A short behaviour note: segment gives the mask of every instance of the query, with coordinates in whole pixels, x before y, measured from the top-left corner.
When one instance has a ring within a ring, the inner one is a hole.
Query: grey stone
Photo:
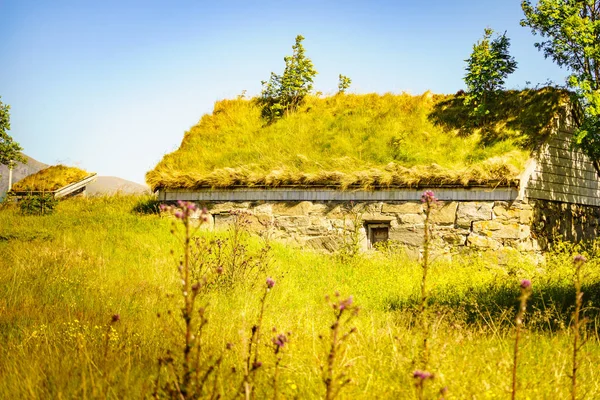
[[[333,236],[320,236],[318,237],[314,237],[307,239],[304,243],[306,247],[317,250],[326,250],[332,252],[336,251],[340,248],[341,244],[340,239]]]
[[[523,225],[513,222],[504,222],[496,220],[491,221],[479,221],[473,223],[473,232],[496,239],[524,239],[530,236],[530,227],[527,225]]]
[[[396,229],[390,229],[389,236],[389,240],[395,241],[401,243],[408,245],[413,246],[419,247],[423,245],[424,235],[424,227],[402,227],[402,226]]]
[[[434,204],[431,210],[430,221],[435,224],[446,225],[454,224],[456,219],[456,214],[458,203],[456,202],[449,202],[444,204],[440,203]]]
[[[308,201],[303,201],[296,204],[278,203],[273,204],[272,210],[273,214],[283,216],[289,216],[308,215],[313,207],[312,203]]]
[[[470,234],[467,238],[468,245],[473,247],[496,250],[502,247],[502,244],[496,240],[489,237],[474,234]]]
[[[398,218],[401,224],[406,224],[419,225],[424,223],[425,217],[423,214],[398,214]]]
[[[384,213],[413,214],[419,214],[423,212],[423,207],[422,203],[418,202],[405,202],[407,203],[394,204],[384,203],[381,210]]]
[[[470,228],[472,222],[479,221],[491,220],[493,213],[492,209],[494,204],[493,202],[463,202],[458,205],[456,223],[459,227],[466,228]]]
[[[275,218],[275,222],[276,226],[285,229],[294,229],[300,227],[306,227],[310,226],[310,218],[307,216],[280,216]]]

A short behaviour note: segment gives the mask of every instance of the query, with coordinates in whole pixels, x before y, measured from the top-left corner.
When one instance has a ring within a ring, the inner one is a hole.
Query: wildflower
[[[184,213],[180,211],[176,211],[174,214],[175,217],[179,219],[183,219],[184,217]]]
[[[275,282],[270,276],[268,279],[267,277],[266,284],[269,289],[270,289],[274,287],[275,283]]]
[[[435,197],[434,192],[430,190],[426,190],[428,191],[424,191],[421,197],[421,201],[424,203],[430,204],[436,202],[437,200]]]
[[[422,381],[429,379],[433,379],[434,375],[431,373],[426,371],[416,370],[413,373],[413,378],[418,379]]]
[[[261,367],[263,365],[262,362],[258,361],[252,363],[252,369],[257,369]]]
[[[288,339],[286,335],[282,333],[271,339],[273,343],[278,348],[284,347],[284,346],[288,341]]]
[[[526,279],[525,279],[521,281],[520,287],[523,289],[527,289],[531,288],[532,284],[530,280]]]
[[[351,306],[353,302],[353,296],[350,296],[349,298],[340,302],[339,306],[339,310],[343,310],[348,308],[351,307]]]
[[[580,255],[576,255],[573,260],[575,264],[576,263],[585,263],[587,261],[585,257],[584,256],[579,254]]]
[[[111,319],[113,323],[119,322],[120,320],[120,315],[118,314],[114,314]]]

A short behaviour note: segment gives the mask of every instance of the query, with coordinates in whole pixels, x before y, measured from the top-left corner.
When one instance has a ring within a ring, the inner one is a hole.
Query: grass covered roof
[[[269,125],[261,117],[260,107],[255,100],[237,99],[216,102],[213,113],[205,116],[185,134],[180,148],[164,157],[153,170],[147,173],[146,180],[153,190],[164,188],[176,189],[223,188],[246,186],[324,186],[341,188],[410,187],[429,185],[486,185],[493,186],[514,184],[532,151],[549,133],[552,120],[569,98],[568,93],[552,88],[538,90],[508,91],[500,93],[492,99],[483,126],[472,121],[460,95],[433,95],[429,92],[416,96],[405,94],[341,94],[328,97],[308,96],[297,111]]]
[[[75,167],[69,167],[62,165],[56,165],[41,170],[34,174],[30,175],[12,185],[12,191],[17,192],[52,192],[66,186],[80,181],[86,178],[92,174]]]

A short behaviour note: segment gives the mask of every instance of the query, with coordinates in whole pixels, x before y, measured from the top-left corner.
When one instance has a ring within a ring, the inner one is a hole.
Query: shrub
[[[34,195],[30,193],[24,198],[20,200],[19,204],[20,210],[23,215],[49,215],[53,213],[58,202],[51,193],[46,194]]]

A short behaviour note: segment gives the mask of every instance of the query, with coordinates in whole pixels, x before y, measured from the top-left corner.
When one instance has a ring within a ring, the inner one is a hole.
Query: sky
[[[420,94],[428,90],[438,93],[452,93],[464,88],[465,60],[487,26],[511,38],[510,52],[518,63],[518,70],[507,79],[506,88],[521,89],[551,81],[562,85],[568,72],[559,68],[534,48],[537,37],[518,23],[523,17],[519,0],[337,1],[279,1],[87,0],[0,0],[0,101],[11,106],[11,136],[23,147],[26,154],[46,164],[63,163],[103,175],[116,176],[144,184],[146,172],[153,168],[165,154],[177,150],[185,132],[198,122],[203,114],[211,112],[216,100],[235,97],[245,90],[249,96],[259,95],[262,80],[268,80],[270,72],[283,73],[285,55],[291,54],[296,35],[301,34],[306,38],[303,44],[317,71],[314,90],[329,94],[336,93],[339,73],[352,78],[351,93],[387,92]]]

